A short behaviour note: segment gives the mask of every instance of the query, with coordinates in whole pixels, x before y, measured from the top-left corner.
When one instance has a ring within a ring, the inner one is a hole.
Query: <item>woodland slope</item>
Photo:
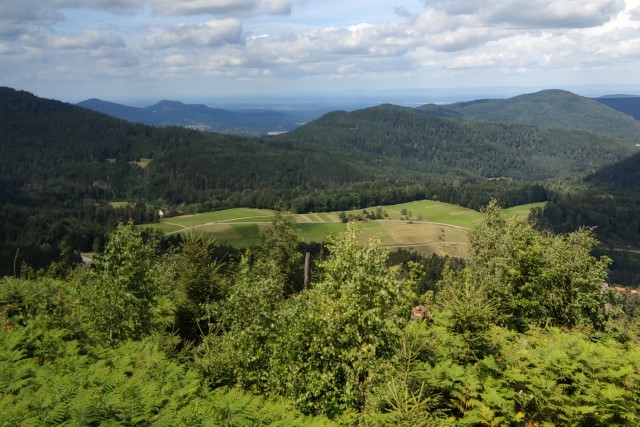
[[[626,114],[632,117],[636,120],[640,120],[640,96],[610,95],[612,96],[607,96],[598,98],[594,98],[594,100],[613,109]]]
[[[549,128],[573,129],[599,133],[629,140],[636,143],[640,142],[640,123],[632,119],[629,115],[606,106],[606,100],[596,100],[580,96],[567,91],[559,90],[546,90],[535,93],[522,95],[506,99],[490,99],[444,105],[429,104],[418,108],[420,111],[439,116],[457,117],[486,122],[517,123]]]

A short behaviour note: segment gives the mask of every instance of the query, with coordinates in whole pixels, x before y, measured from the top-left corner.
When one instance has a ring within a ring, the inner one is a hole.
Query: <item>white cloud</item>
[[[167,66],[176,67],[183,67],[189,64],[189,60],[188,59],[185,55],[179,54],[171,54],[173,55],[169,55],[164,58],[164,62]]]
[[[290,15],[292,8],[293,0],[150,0],[155,15],[160,16],[178,16],[201,15],[205,14],[212,15],[219,15],[239,17],[245,17],[259,15]]]
[[[154,30],[153,33],[144,40],[144,46],[148,48],[164,49],[174,47],[184,46],[211,47],[221,46],[227,44],[242,43],[242,25],[240,21],[236,19],[222,19],[207,22],[203,24],[193,25],[183,25],[171,28],[162,28]]]
[[[79,34],[56,36],[49,40],[49,45],[54,49],[64,50],[77,49],[95,49],[104,46],[121,47],[126,45],[123,39],[117,36],[105,36],[99,32],[94,30],[85,30],[83,33]]]
[[[548,28],[584,28],[603,24],[607,22],[624,9],[624,0],[601,0],[585,2],[584,0],[510,0],[502,2],[495,2],[485,15],[482,10],[479,12],[487,17],[488,22],[496,24],[507,24],[525,27]]]
[[[619,12],[623,10],[625,4],[624,0],[593,0],[589,1],[579,0],[499,0],[495,1],[483,0],[468,0],[464,1],[452,0],[443,0],[437,1],[423,0],[425,6],[430,10],[436,11],[448,16],[466,16],[476,18],[479,24],[508,25],[527,28],[583,28],[606,23]]]
[[[270,15],[290,15],[292,11],[293,4],[293,0],[267,0],[262,2],[262,10],[265,14]]]
[[[253,11],[257,8],[258,0],[151,0],[151,5],[155,14],[159,16],[181,16],[205,14],[209,14],[216,15],[223,14],[227,15],[240,14]]]
[[[96,10],[102,10],[120,14],[128,14],[140,9],[145,5],[146,1],[144,0],[52,0],[51,2],[52,6],[67,8],[84,8]]]
[[[42,3],[37,0],[0,0],[0,37],[7,40],[14,40],[25,34],[33,34],[37,32],[43,27],[49,27],[58,22],[64,20],[64,16],[54,8]]]

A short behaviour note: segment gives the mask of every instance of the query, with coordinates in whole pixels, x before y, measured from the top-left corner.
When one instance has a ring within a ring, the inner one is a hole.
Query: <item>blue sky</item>
[[[233,96],[274,96],[351,93],[367,95],[378,92],[495,87],[536,88],[570,88],[596,85],[603,90],[640,93],[640,0],[390,0],[35,0],[0,0],[0,85],[31,91],[37,95],[73,102],[92,97],[121,102],[136,99],[210,99]]]

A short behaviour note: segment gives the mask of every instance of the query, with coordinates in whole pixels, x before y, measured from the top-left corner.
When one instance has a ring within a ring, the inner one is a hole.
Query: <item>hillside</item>
[[[540,225],[556,232],[567,232],[582,227],[593,227],[599,240],[614,250],[607,253],[615,262],[612,269],[620,270],[615,277],[618,282],[627,284],[640,285],[640,259],[637,255],[640,248],[640,152],[632,156],[602,168],[587,176],[580,187],[567,191],[563,191],[551,196],[543,211],[538,212]],[[627,249],[631,252],[625,252],[620,249]]]
[[[3,89],[0,93],[0,128],[4,161],[0,167],[0,181],[4,190],[60,191],[64,194],[90,194],[94,197],[119,198],[130,197],[181,203],[194,203],[214,198],[224,200],[239,192],[260,191],[267,207],[287,193],[287,199],[316,190],[344,188],[360,183],[385,187],[402,182],[419,182],[428,179],[444,182],[452,179],[481,180],[504,178],[528,181],[574,179],[633,154],[638,149],[628,142],[583,131],[540,129],[526,125],[481,123],[433,117],[408,108],[385,105],[352,112],[333,112],[290,133],[271,138],[245,138],[197,132],[174,127],[155,128],[129,123],[58,101],[41,99],[25,92]],[[233,203],[241,206],[254,197],[246,194]],[[177,103],[160,103],[166,109],[174,108]],[[147,158],[141,168],[135,161]]]
[[[611,165],[606,166],[587,177],[585,181],[594,186],[618,193],[634,193],[640,197],[640,152],[630,157],[622,160]]]
[[[612,95],[598,98],[594,98],[594,100],[613,109],[628,115],[632,117],[636,120],[640,120],[640,96]]]
[[[294,129],[303,123],[318,117],[322,113],[314,111],[283,111],[263,109],[252,109],[236,111],[209,107],[201,104],[186,104],[176,101],[164,100],[150,106],[140,108],[128,106],[96,99],[89,99],[78,104],[79,106],[118,118],[132,122],[155,126],[177,126],[188,127],[209,132],[214,132],[246,136],[257,136],[273,132],[284,132]]]
[[[630,142],[598,134],[577,130],[544,129],[518,124],[501,124],[485,123],[432,116],[407,108],[388,105],[381,106],[350,112],[333,112],[288,134],[279,136],[275,140],[298,146],[322,147],[328,151],[342,152],[350,159],[358,159],[372,166],[389,167],[397,171],[410,171],[429,175],[463,177],[473,179],[509,178],[531,181],[573,178],[635,153],[637,149]]]
[[[0,88],[0,144],[2,148],[4,161],[0,164],[0,188],[7,192],[19,190],[49,194],[59,192],[60,197],[70,197],[81,193],[93,197],[123,197],[136,194],[139,189],[139,178],[144,171],[132,162],[143,157],[150,157],[175,148],[203,142],[205,138],[201,133],[182,129],[156,129],[123,121],[76,106],[57,101],[39,98],[29,93],[6,88]]]
[[[625,114],[603,105],[607,100],[595,100],[579,96],[567,91],[557,90],[546,90],[540,92],[522,95],[506,99],[481,100],[444,105],[427,104],[417,109],[422,112],[438,116],[457,117],[486,122],[503,123],[516,123],[547,128],[573,129],[599,133],[640,143],[640,124]]]

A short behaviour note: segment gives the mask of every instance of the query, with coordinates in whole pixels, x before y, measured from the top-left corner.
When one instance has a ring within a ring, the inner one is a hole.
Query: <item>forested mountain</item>
[[[209,107],[201,104],[186,104],[176,101],[163,100],[151,106],[140,108],[127,106],[97,99],[90,99],[78,103],[79,106],[132,122],[155,126],[178,126],[189,127],[204,131],[247,136],[257,136],[273,132],[285,132],[296,128],[301,124],[316,118],[323,113],[317,111],[299,110],[289,110],[285,111],[262,109],[229,110]]]
[[[640,143],[640,124],[625,114],[605,106],[602,101],[583,97],[564,90],[546,90],[540,92],[522,95],[506,99],[481,100],[444,105],[429,104],[418,108],[419,111],[439,116],[460,117],[479,121],[505,123],[517,123],[548,128],[574,129],[600,133]]]
[[[389,105],[382,105],[353,112],[333,112],[288,134],[280,136],[276,139],[297,146],[312,146],[343,153],[351,159],[358,159],[380,168],[390,165],[397,171],[411,171],[440,176],[453,176],[471,178],[496,178],[503,177],[533,181],[574,177],[625,157],[637,151],[631,142],[584,131],[559,129],[543,129],[527,125],[483,123],[431,116],[408,108]]]
[[[560,191],[551,198],[543,212],[539,212],[540,221],[544,226],[557,232],[570,231],[582,226],[595,227],[595,231],[599,239],[608,245],[619,248],[623,247],[637,250],[640,245],[640,152],[613,164],[604,167],[585,178],[581,187],[574,189]],[[640,283],[640,272],[633,282]],[[640,261],[637,266],[640,270]]]
[[[603,252],[614,260],[612,267],[613,271],[611,279],[616,282],[640,286],[640,212],[640,152],[632,156],[607,166],[587,176],[581,185],[575,188],[567,188],[550,192],[549,200],[544,209],[536,212],[535,216],[539,226],[557,232],[567,232],[583,227],[593,227],[597,238],[610,250]]]
[[[205,141],[205,136],[201,133],[184,129],[158,129],[130,123],[58,101],[40,99],[28,93],[5,88],[0,90],[0,119],[1,143],[4,159],[0,166],[0,188],[5,192],[20,190],[49,193],[62,190],[62,197],[84,193],[88,196],[99,197],[104,193],[111,198],[125,197],[140,176],[142,169],[131,162],[177,147]]]
[[[640,120],[640,96],[622,95],[610,95],[604,97],[594,98],[594,100],[611,108],[626,114],[632,117],[636,120]]]
[[[629,142],[582,131],[550,130],[521,125],[477,123],[432,117],[407,108],[385,105],[352,112],[333,112],[288,134],[267,138],[244,138],[204,133],[174,127],[154,128],[128,123],[61,102],[40,99],[30,94],[4,89],[0,94],[1,141],[5,160],[0,168],[0,182],[4,191],[16,189],[47,192],[66,191],[82,197],[105,198],[142,198],[146,200],[163,200],[171,204],[200,202],[248,190],[274,190],[281,195],[291,191],[334,188],[359,183],[386,182],[413,182],[429,178],[433,180],[510,178],[530,181],[574,178],[635,153],[635,147]],[[142,158],[149,159],[144,163],[135,163]]]
[[[595,186],[606,190],[610,192],[619,193],[634,193],[640,198],[640,152],[611,165],[606,166],[592,174],[586,177],[585,181]]]

